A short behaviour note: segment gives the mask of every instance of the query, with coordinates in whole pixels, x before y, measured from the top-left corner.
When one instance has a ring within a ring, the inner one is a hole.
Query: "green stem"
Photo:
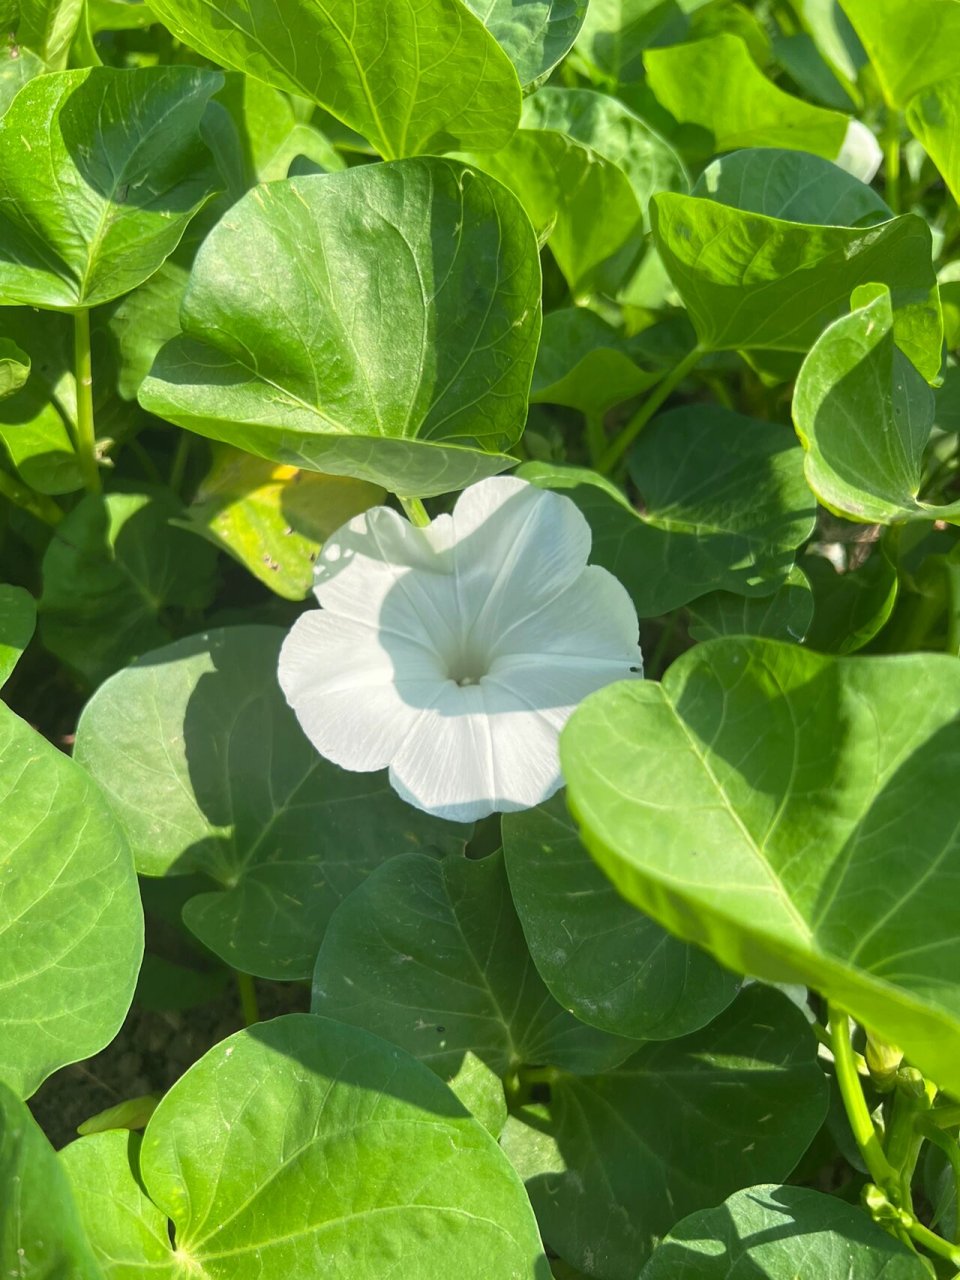
[[[621,431],[601,458],[596,469],[602,474],[608,474],[672,392],[698,363],[703,353],[698,345],[682,359],[653,389],[645,403]]]
[[[0,471],[0,495],[50,526],[55,527],[63,518],[64,513],[53,499],[35,492],[15,479],[5,472]]]
[[[901,116],[897,110],[888,107],[885,127],[882,140],[884,155],[885,189],[884,194],[886,202],[894,214],[898,215],[901,210]]]
[[[174,454],[168,483],[170,489],[179,496],[183,480],[192,441],[191,433],[181,429]]]
[[[899,1181],[897,1173],[888,1161],[866,1104],[858,1076],[850,1034],[849,1017],[830,1004],[829,1009],[829,1027],[837,1082],[855,1141],[873,1180],[895,1204],[899,1194]]]
[[[74,312],[75,364],[77,411],[77,445],[81,471],[87,491],[96,494],[102,490],[97,457],[94,419],[89,309],[83,309]]]
[[[409,498],[398,495],[399,500],[408,518],[414,526],[425,527],[430,524],[430,518],[421,500],[414,497]]]
[[[904,1215],[904,1225],[909,1235],[919,1244],[926,1248],[929,1252],[946,1260],[954,1267],[960,1266],[960,1249],[936,1234],[918,1221],[911,1215]]]
[[[940,1129],[950,1129],[960,1126],[960,1104],[955,1103],[933,1108],[928,1114],[928,1119]]]
[[[594,467],[598,466],[607,448],[607,440],[603,414],[594,411],[586,414],[586,435],[589,454],[591,463]]]
[[[235,971],[245,1026],[250,1026],[260,1021],[259,1007],[255,985],[253,978],[249,975],[240,971]]]

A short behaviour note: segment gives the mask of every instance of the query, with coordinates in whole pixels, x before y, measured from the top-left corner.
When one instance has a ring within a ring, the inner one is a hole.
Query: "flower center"
[[[485,657],[466,648],[449,659],[447,676],[461,687],[465,687],[477,684],[488,671],[489,663]]]

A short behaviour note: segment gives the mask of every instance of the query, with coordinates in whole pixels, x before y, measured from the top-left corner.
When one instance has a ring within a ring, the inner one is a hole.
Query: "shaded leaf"
[[[748,598],[728,592],[716,592],[703,596],[690,606],[692,618],[689,628],[691,639],[705,640],[728,635],[749,635],[802,643],[808,634],[814,611],[814,598],[805,571],[796,565],[774,594],[760,598]],[[809,557],[802,562],[807,566]]]
[[[572,47],[583,23],[589,0],[502,0],[467,0],[468,6],[484,24],[510,58],[522,85],[526,86],[546,75]]]
[[[165,345],[139,394],[143,407],[182,426],[285,464],[364,479],[407,495],[425,496],[454,489],[512,465],[504,453],[520,436],[540,325],[540,270],[533,231],[513,197],[486,177],[449,160],[427,158],[354,168],[342,173],[293,179],[252,190],[210,233],[197,256],[181,314],[182,336]]]
[[[907,113],[908,124],[940,171],[955,201],[960,199],[960,76],[954,75],[924,90],[911,100]],[[958,38],[960,38],[960,24],[958,24]]]
[[[17,662],[33,636],[36,620],[36,606],[32,596],[21,587],[10,585],[0,585],[0,686],[8,679],[15,667]]]
[[[320,757],[302,733],[277,684],[277,657],[284,633],[278,628],[247,626],[203,633],[149,654],[102,686],[86,706],[77,731],[76,757],[100,784],[131,845],[138,871],[151,877],[201,872],[211,879],[210,890],[190,898],[184,909],[184,921],[202,942],[233,967],[264,977],[308,978],[326,923],[337,904],[379,864],[397,854],[420,850],[437,854],[461,850],[470,829],[430,817],[400,801],[383,774],[349,774]]]
[[[46,648],[95,685],[136,656],[172,638],[170,610],[196,611],[208,604],[213,594],[216,551],[202,540],[173,526],[170,519],[183,513],[178,502],[164,490],[86,496],[57,527],[43,558],[43,592],[39,604],[41,637]]]
[[[622,899],[582,846],[561,794],[535,809],[503,817],[504,850],[512,894],[534,962],[555,999],[584,1022],[612,1033],[640,1039],[670,1039],[700,1029],[731,1003],[740,985],[736,976],[719,968],[707,955],[676,940],[649,918]]]
[[[686,14],[677,0],[591,0],[586,18],[576,44],[576,50],[595,76],[622,84],[631,84],[644,78],[642,55],[645,49],[654,44],[669,44],[683,39],[688,25]]]
[[[393,859],[373,873],[334,913],[320,946],[313,981],[312,1012],[375,1031],[420,1059],[445,1079],[453,1079],[470,1051],[502,1078],[524,1064],[551,1064],[581,1073],[601,1071],[624,1060],[633,1046],[629,1041],[586,1026],[552,999],[534,968],[512,901],[501,854],[476,860],[454,857],[439,862],[416,855]]]
[[[890,616],[897,598],[899,585],[897,568],[883,546],[877,546],[864,563],[840,574],[826,558],[811,555],[804,557],[803,566],[812,587],[814,607],[813,620],[806,641],[809,647],[822,652],[844,654],[860,649],[879,632]]]
[[[585,469],[534,463],[523,465],[518,474],[535,484],[566,491],[585,513],[593,531],[592,561],[610,570],[628,588],[642,617],[656,617],[711,591],[724,589],[751,596],[769,594],[784,582],[793,565],[794,551],[813,531],[814,506],[802,475],[802,458],[784,427],[756,421],[717,407],[681,408],[657,417],[643,432],[629,457],[630,476],[641,497],[636,509],[610,482]]]
[[[0,399],[5,398],[21,388],[28,379],[30,372],[30,357],[10,339],[0,337]]]
[[[552,1083],[550,1104],[508,1120],[501,1142],[525,1180],[545,1241],[572,1265],[602,1280],[632,1280],[663,1234],[683,1215],[706,1207],[753,1180],[786,1178],[820,1127],[827,1111],[827,1083],[816,1061],[815,1042],[804,1016],[780,992],[752,985],[713,1024],[686,1038],[647,1045],[616,1070],[589,1079],[562,1075]]]
[[[642,368],[632,356],[630,345],[601,317],[584,307],[570,307],[545,314],[531,391],[531,403],[549,403],[566,405],[587,414],[599,414],[639,394],[658,381],[659,375]]]
[[[641,1274],[640,1280],[727,1280],[748,1275],[758,1280],[868,1280],[930,1280],[924,1261],[869,1218],[864,1211],[841,1200],[804,1187],[782,1186],[755,1186],[737,1192],[716,1208],[705,1209],[677,1224],[661,1242]]]

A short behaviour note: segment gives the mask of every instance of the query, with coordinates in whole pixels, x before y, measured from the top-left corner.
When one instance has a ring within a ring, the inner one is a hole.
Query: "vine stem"
[[[249,1027],[260,1021],[259,1005],[254,981],[251,975],[235,970],[235,974],[239,993],[245,1026]]]
[[[192,441],[190,433],[181,429],[174,454],[169,477],[169,488],[179,496],[183,481]]]
[[[873,1180],[884,1192],[895,1204],[899,1194],[899,1179],[896,1171],[887,1159],[867,1107],[858,1076],[850,1034],[849,1017],[831,1004],[829,1008],[829,1026],[837,1083],[856,1143]]]
[[[618,435],[600,459],[596,469],[602,474],[608,474],[672,392],[697,364],[704,353],[698,344],[654,387],[646,401]]]
[[[425,527],[430,524],[430,518],[421,499],[414,497],[405,497],[397,495],[403,509],[411,523],[418,527]]]
[[[884,155],[885,197],[887,203],[894,215],[899,215],[901,208],[901,151],[900,144],[901,122],[900,113],[892,107],[888,107],[882,142]]]
[[[88,308],[74,312],[74,341],[77,408],[77,445],[81,471],[87,491],[95,494],[102,490],[97,457],[93,402],[92,371],[90,333],[90,316]]]

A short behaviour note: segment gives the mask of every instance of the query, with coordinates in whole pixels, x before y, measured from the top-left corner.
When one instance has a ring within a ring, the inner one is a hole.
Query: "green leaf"
[[[801,367],[792,403],[795,427],[806,451],[805,473],[810,486],[827,508],[858,521],[888,523],[910,519],[952,519],[960,515],[960,501],[942,506],[919,501],[924,452],[934,420],[934,393],[896,342],[895,321],[889,293],[884,288],[863,306],[830,325],[817,341]]]
[[[820,652],[847,654],[861,648],[878,633],[890,616],[898,595],[899,581],[896,566],[883,546],[877,546],[863,564],[840,573],[824,557],[809,555],[803,558],[804,569],[811,583],[814,605],[813,621],[806,639],[807,646]]]
[[[270,589],[286,599],[302,600],[309,594],[314,578],[314,563],[323,541],[348,520],[384,499],[383,489],[363,481],[315,473],[273,463],[224,445],[215,446],[212,465],[186,513],[186,523],[233,556]]]
[[[33,51],[52,71],[61,70],[67,65],[69,48],[80,20],[83,9],[83,0],[19,0],[20,16],[16,34],[17,42]]]
[[[30,79],[43,73],[47,70],[43,61],[29,50],[3,41],[0,45],[0,116],[6,111],[16,94]]]
[[[628,177],[620,166],[571,137],[551,129],[520,129],[505,148],[492,155],[477,155],[465,157],[510,189],[521,203],[542,242],[547,243],[575,299],[597,292],[616,293],[642,250],[643,215]],[[603,219],[596,216],[598,207],[604,210]]]
[[[132,1280],[157,1266],[170,1277],[200,1275],[213,1280],[288,1280],[291,1276],[338,1275],[351,1280],[379,1280],[390,1272],[423,1280],[491,1280],[548,1280],[550,1273],[523,1188],[493,1139],[431,1072],[401,1051],[366,1032],[307,1015],[289,1015],[238,1033],[213,1049],[169,1090],[148,1124],[134,1170],[127,1150],[112,1133],[79,1140],[63,1154],[88,1235],[111,1280]],[[176,1246],[165,1237],[168,1217]],[[138,1177],[150,1200],[140,1200]]]
[[[819,226],[862,227],[890,220],[895,215],[872,188],[828,160],[793,150],[763,147],[742,150],[720,158],[708,165],[696,183],[693,194],[744,211],[796,223]]]
[[[156,67],[128,70],[98,67],[39,76],[27,83],[0,120],[0,300],[62,310],[91,307],[117,297],[145,281],[176,248],[190,220],[217,188],[217,172],[196,130],[209,97],[223,81],[218,73],[187,67]]]
[[[32,638],[36,622],[36,606],[32,596],[21,587],[10,585],[0,585],[0,687],[10,677],[20,657]]]
[[[208,604],[213,594],[216,551],[199,538],[173,526],[171,519],[183,513],[177,501],[168,492],[157,489],[149,492],[86,496],[57,527],[42,560],[43,591],[39,604],[41,637],[46,648],[95,685],[136,656],[170,639],[176,610],[194,612]]]
[[[522,85],[527,86],[545,76],[567,53],[573,45],[582,26],[588,6],[587,0],[516,0],[467,0],[468,6],[484,24],[510,58]]]
[[[838,0],[795,0],[793,7],[799,21],[816,45],[820,53],[853,101],[860,106],[862,95],[858,86],[859,73],[867,61],[866,54]]]
[[[571,307],[549,312],[543,318],[543,330],[534,371],[530,403],[548,403],[565,405],[587,414],[602,414],[611,408],[641,393],[658,381],[659,375],[640,367],[631,354],[629,344],[597,314],[583,307]]]
[[[556,131],[575,139],[624,171],[645,217],[651,195],[663,190],[688,191],[689,183],[682,161],[670,145],[634,113],[613,97],[586,89],[566,89],[547,86],[525,100],[521,123],[525,128]]]
[[[437,854],[461,850],[470,829],[425,815],[399,800],[384,775],[346,773],[319,756],[301,731],[276,682],[277,659],[284,632],[276,628],[248,626],[206,632],[149,654],[102,686],[87,705],[77,729],[76,757],[100,784],[131,845],[138,871],[151,877],[201,872],[211,878],[210,891],[191,898],[184,909],[184,921],[202,942],[233,967],[262,977],[308,978],[327,920],[339,902],[382,862],[397,854],[420,850]]]
[[[0,1081],[0,1205],[0,1271],[6,1277],[34,1280],[103,1280],[103,1274],[85,1238],[67,1180],[50,1145],[23,1102]]]
[[[180,331],[179,312],[189,273],[186,267],[169,258],[147,281],[136,289],[94,314],[92,325],[95,345],[98,338],[108,346],[117,393],[124,400],[135,401],[141,384],[149,373],[157,353],[165,342],[177,336]]]
[[[906,6],[896,0],[841,0],[842,7],[869,55],[887,102],[892,106],[905,107],[913,95],[957,73],[956,50],[960,41],[960,8],[955,0],[913,0]]]
[[[129,1007],[142,954],[143,919],[129,847],[96,786],[84,771],[5,707],[0,704],[0,803],[5,817],[0,832],[0,1079],[24,1097],[29,1096],[53,1070],[94,1054],[113,1038]]]
[[[150,1199],[137,1176],[142,1141],[140,1135],[121,1131],[111,1131],[74,1141],[60,1152],[59,1160],[66,1175],[87,1234],[106,1280],[142,1280],[147,1271],[154,1280],[184,1280],[182,1261],[171,1248],[168,1218]]]
[[[751,1187],[734,1193],[720,1207],[704,1209],[676,1225],[659,1245],[642,1272],[639,1280],[733,1280],[737,1275],[761,1280],[898,1280],[930,1280],[924,1261],[869,1218],[865,1211],[838,1198],[803,1187],[767,1185]]]
[[[682,1039],[647,1045],[616,1070],[591,1079],[562,1075],[552,1083],[549,1109],[537,1107],[508,1120],[501,1142],[524,1178],[546,1243],[569,1263],[600,1280],[631,1280],[661,1237],[681,1216],[709,1206],[751,1181],[782,1180],[791,1171],[824,1121],[828,1098],[827,1083],[816,1061],[815,1042],[804,1016],[779,992],[755,985],[744,990],[731,1007],[707,1028]]]
[[[899,341],[929,382],[939,375],[942,325],[931,258],[931,239],[928,225],[918,216],[906,215],[868,229],[805,225],[730,208],[712,200],[665,193],[652,198],[652,229],[665,266],[687,307],[703,348],[711,350],[762,348],[807,352],[828,323],[847,312],[851,293],[864,284],[877,281],[889,287],[896,312]]]
[[[689,21],[682,7],[674,0],[591,0],[585,21],[576,44],[576,51],[584,59],[595,78],[628,85],[644,78],[643,51],[652,43],[667,44],[684,39]]]
[[[374,872],[334,913],[320,946],[313,981],[312,1012],[375,1031],[421,1060],[447,1080],[456,1075],[467,1052],[472,1052],[501,1078],[524,1064],[550,1064],[581,1073],[602,1071],[628,1057],[633,1043],[588,1027],[554,1001],[538,976],[513,905],[501,854],[476,860],[454,857],[439,862],[416,855],[393,859]]]
[[[515,443],[522,429],[540,325],[540,271],[535,236],[520,206],[501,186],[455,162],[431,158],[362,166],[339,173],[277,182],[251,192],[214,228],[199,251],[180,315],[184,336],[164,346],[139,395],[144,408],[178,424],[278,462],[366,480],[406,495],[425,496],[456,489],[513,464],[503,451]]]
[[[539,486],[567,491],[588,518],[593,534],[592,560],[613,572],[628,588],[642,617],[656,617],[711,591],[722,589],[749,596],[768,595],[783,583],[792,568],[795,550],[813,529],[814,504],[802,476],[802,456],[793,443],[788,429],[777,424],[761,423],[721,408],[694,406],[659,415],[643,432],[629,457],[630,476],[641,498],[636,509],[614,486],[595,473],[583,469],[534,463],[524,465],[517,474]]]
[[[175,36],[217,63],[244,72],[275,87],[310,99],[368,139],[385,159],[460,149],[494,150],[507,143],[520,117],[520,87],[511,61],[483,25],[459,0],[423,0],[414,7],[405,0],[382,0],[373,7],[360,5],[357,0],[225,0],[214,9],[204,0],[151,0],[151,8]]]
[[[960,200],[960,76],[955,75],[919,93],[911,102],[907,111],[907,122],[941,173],[955,201]]]
[[[503,842],[512,895],[532,957],[542,978],[557,1001],[583,1021],[611,1033],[649,1040],[669,1039],[695,1031],[713,1019],[734,999],[740,984],[735,976],[719,968],[707,955],[674,939],[618,895],[580,842],[561,794],[538,808],[503,817]]]
[[[960,752],[960,672],[953,657],[932,654],[863,658],[832,658],[769,641],[730,638],[699,645],[672,664],[660,685],[650,682],[614,685],[582,703],[561,738],[561,757],[572,807],[588,847],[623,894],[675,933],[710,950],[724,965],[775,981],[805,983],[824,994],[904,1052],[910,1061],[947,1091],[960,1092],[960,988],[953,979],[960,956],[960,910],[949,886],[960,867],[960,851],[950,779]]]
[[[30,357],[17,346],[11,339],[0,338],[0,399],[5,398],[20,389],[28,379],[30,372]]]
[[[649,49],[643,56],[649,84],[659,103],[682,123],[700,126],[712,135],[714,153],[749,147],[780,147],[809,152],[832,161],[839,155],[847,128],[847,116],[808,103],[783,91],[764,76],[753,60],[744,41],[734,34],[719,34],[709,38],[666,48]]]
[[[782,584],[772,596],[751,599],[728,592],[716,592],[703,596],[690,606],[692,618],[688,633],[694,640],[705,640],[730,635],[760,636],[799,643],[805,640],[813,618],[814,599],[805,571],[795,566]]]

